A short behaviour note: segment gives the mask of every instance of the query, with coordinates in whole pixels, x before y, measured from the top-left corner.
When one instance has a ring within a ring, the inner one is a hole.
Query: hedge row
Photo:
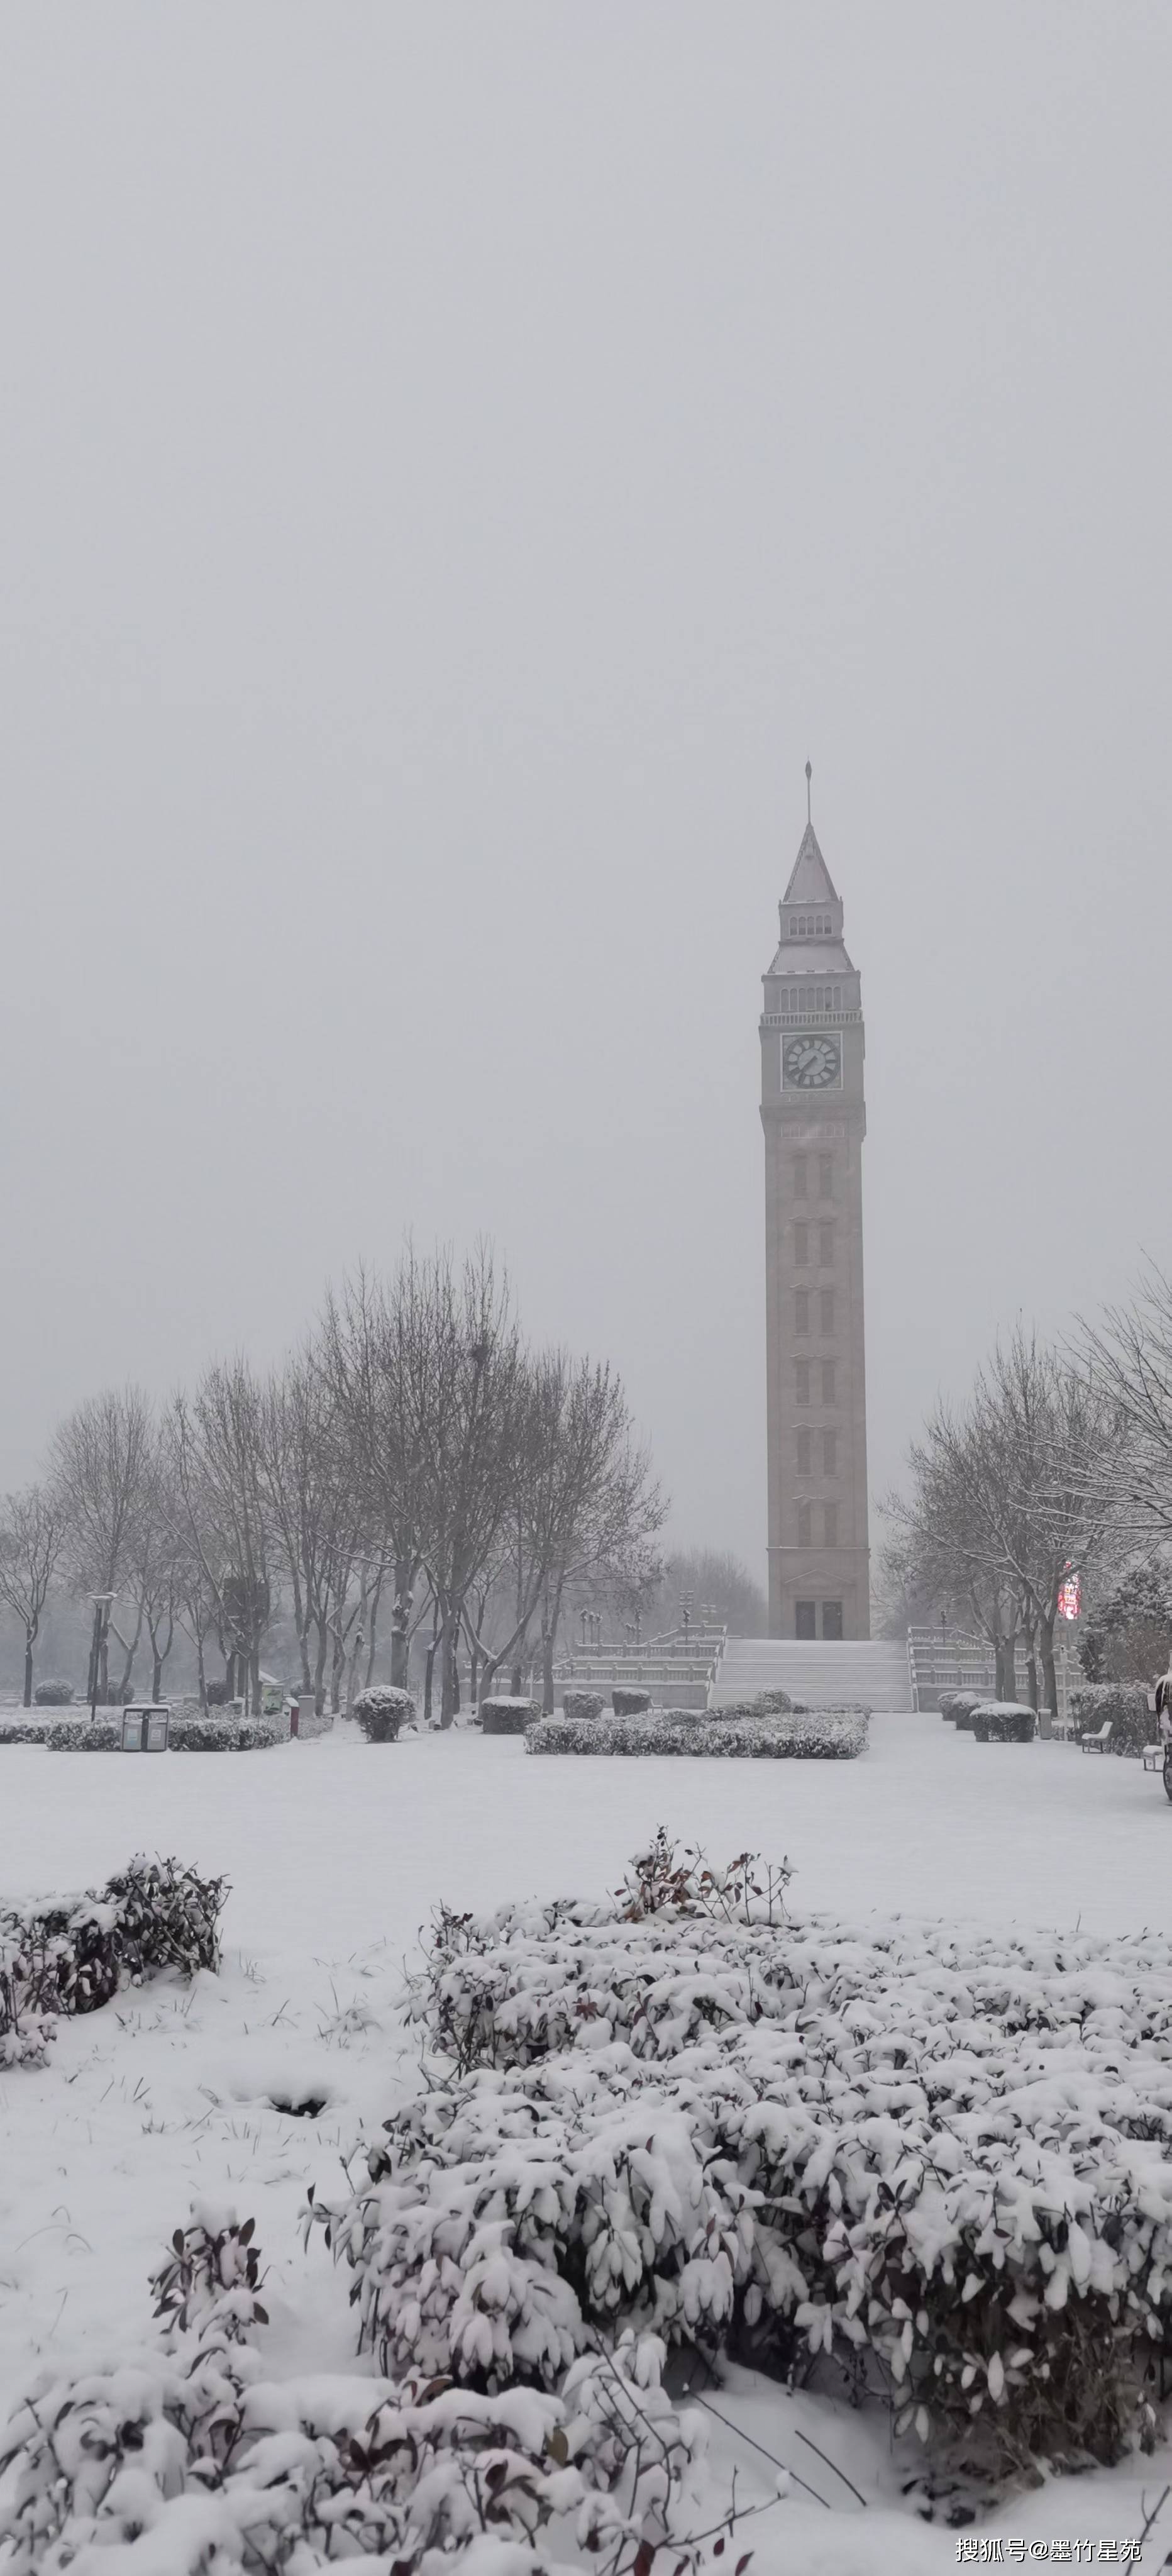
[[[214,1752],[271,1748],[285,1740],[286,1730],[282,1721],[260,1717],[248,1718],[229,1716],[171,1717],[167,1743],[173,1751]],[[116,1752],[122,1749],[122,1719],[103,1714],[92,1720],[80,1715],[51,1720],[44,1729],[31,1732],[27,1738],[0,1739],[43,1741],[49,1750],[62,1751]]]
[[[670,1757],[851,1759],[867,1749],[868,1719],[863,1712],[815,1711],[799,1714],[729,1718],[726,1712],[659,1710],[635,1717],[577,1723],[553,1717],[527,1727],[526,1753],[545,1756],[665,1756]]]
[[[141,1856],[99,1890],[0,1907],[0,2064],[43,2063],[55,2016],[94,2011],[122,1987],[176,1966],[189,1976],[200,1968],[215,1970],[219,1960],[218,1919],[227,1896],[225,1879],[204,1880],[172,1859],[153,1862]]]

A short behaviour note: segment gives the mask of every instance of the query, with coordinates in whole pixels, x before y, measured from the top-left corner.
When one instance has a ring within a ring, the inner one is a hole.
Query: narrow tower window
[[[833,1157],[829,1154],[819,1154],[819,1196],[825,1202],[833,1199]]]
[[[822,1223],[819,1228],[819,1261],[821,1267],[832,1267],[834,1262],[834,1223]]]
[[[799,1476],[808,1477],[811,1472],[811,1444],[812,1436],[809,1428],[800,1428],[797,1433],[796,1445],[797,1451],[797,1471]]]
[[[809,1308],[810,1298],[809,1291],[803,1288],[796,1291],[795,1300],[795,1327],[798,1334],[803,1335],[809,1331]]]
[[[822,1400],[824,1406],[833,1406],[836,1400],[835,1383],[836,1365],[834,1359],[824,1359],[821,1364]]]
[[[824,1506],[824,1543],[827,1548],[836,1548],[838,1544],[838,1502],[827,1502]]]
[[[831,1287],[820,1290],[820,1330],[823,1336],[832,1336],[835,1328],[834,1311],[834,1291]]]
[[[794,1260],[796,1266],[804,1267],[808,1265],[809,1257],[809,1228],[805,1222],[796,1222],[794,1226]]]
[[[826,1429],[822,1434],[823,1452],[823,1472],[828,1477],[834,1477],[837,1473],[837,1432],[833,1429]]]
[[[808,1502],[801,1502],[798,1506],[797,1518],[798,1544],[804,1547],[810,1547],[812,1531],[811,1506]]]
[[[795,1361],[795,1379],[796,1399],[798,1406],[808,1406],[811,1400],[810,1387],[810,1361],[804,1359]]]
[[[793,1169],[794,1177],[794,1193],[796,1198],[805,1200],[807,1196],[807,1157],[800,1153],[794,1159]]]

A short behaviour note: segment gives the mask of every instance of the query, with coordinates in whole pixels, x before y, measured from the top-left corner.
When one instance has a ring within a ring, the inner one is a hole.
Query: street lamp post
[[[90,1596],[94,1604],[94,1624],[91,1645],[90,1706],[90,1720],[92,1725],[96,1718],[97,1696],[99,1684],[99,1668],[104,1614],[117,1597],[115,1591]]]

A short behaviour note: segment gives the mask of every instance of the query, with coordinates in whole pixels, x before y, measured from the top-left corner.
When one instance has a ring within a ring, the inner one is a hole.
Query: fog
[[[138,6],[8,10],[0,24],[0,182],[4,222],[2,472],[4,919],[0,1484],[33,1472],[55,1418],[94,1387],[133,1375],[161,1396],[218,1350],[269,1360],[302,1331],[329,1277],[417,1242],[495,1237],[531,1328],[615,1360],[673,1498],[672,1535],[765,1560],[763,1183],[757,1017],[813,763],[813,814],[862,975],[867,1028],[866,1234],[871,1485],[882,1492],[937,1387],[962,1388],[995,1329],[1021,1313],[1048,1328],[1124,1289],[1142,1250],[1172,1259],[1168,1149],[1170,354],[1172,24],[1152,6],[654,4]]]

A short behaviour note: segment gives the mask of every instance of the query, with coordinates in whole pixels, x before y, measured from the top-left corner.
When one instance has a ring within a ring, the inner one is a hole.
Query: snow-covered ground
[[[316,2240],[304,2254],[296,2226],[308,2181],[329,2179],[362,2117],[375,2125],[415,2081],[415,2044],[404,2045],[395,2009],[403,1962],[438,1898],[478,1909],[510,1896],[610,1889],[658,1822],[722,1860],[747,1846],[794,1861],[793,1907],[925,1915],[1125,1930],[1172,1923],[1172,1805],[1138,1763],[1093,1759],[1057,1745],[980,1746],[930,1716],[875,1718],[870,1752],[856,1763],[533,1760],[518,1740],[459,1733],[368,1748],[353,1730],[254,1756],[66,1757],[23,1746],[0,1752],[0,1889],[12,1895],[98,1883],[136,1850],[166,1853],[231,1879],[223,1973],[184,1989],[166,1982],[61,2029],[48,2070],[0,2074],[0,2414],[43,2354],[63,2362],[81,2345],[138,2341],[147,2322],[146,2275],[195,2194],[214,2194],[254,2217],[268,2270],[269,2356],[274,2371],[353,2367],[348,2283]],[[741,2430],[711,2425],[719,2464],[737,2464],[744,2500],[768,2491],[773,2472],[741,2436],[751,2433],[820,2492],[825,2506],[797,2494],[745,2531],[756,2569],[838,2576],[907,2576],[957,2565],[957,2537],[908,2519],[882,2431],[822,2399],[785,2399],[775,2387],[740,2373],[715,2403]],[[1172,2471],[1172,2455],[1124,2471],[1054,2483],[981,2526],[984,2538],[1117,2542],[1135,2532]],[[797,2436],[802,2431],[847,2472],[873,2507],[867,2514]],[[1172,2540],[1172,2500],[1139,2563],[1157,2569]],[[294,2117],[274,2105],[325,2098],[319,2118]]]

